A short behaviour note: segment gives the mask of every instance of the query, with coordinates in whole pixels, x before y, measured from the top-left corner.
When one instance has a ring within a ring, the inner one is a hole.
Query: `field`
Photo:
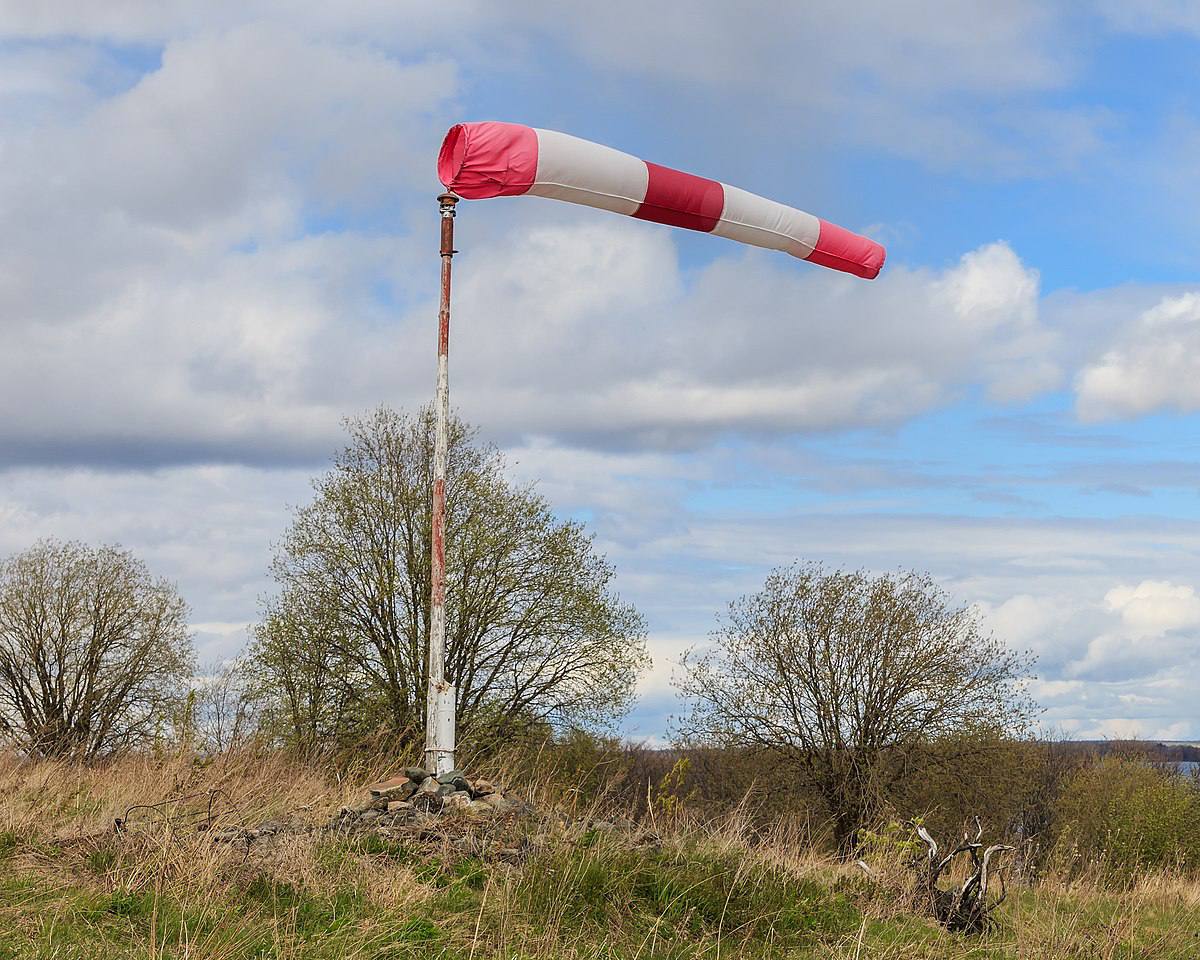
[[[590,823],[597,811],[571,809],[570,799],[541,785],[525,789],[542,812],[557,806],[561,816],[502,818],[482,826],[451,821],[421,837],[343,836],[320,829],[342,805],[362,799],[361,786],[388,770],[369,765],[334,776],[272,755],[228,755],[202,767],[184,759],[133,758],[91,769],[57,763],[24,764],[0,755],[0,959],[19,958],[359,958],[371,960],[417,956],[489,960],[504,958],[1004,958],[1194,958],[1200,955],[1200,882],[1165,873],[1130,880],[1119,888],[1090,881],[1014,885],[994,933],[974,939],[946,933],[913,913],[895,890],[819,853],[804,840],[780,831],[769,837],[749,833],[737,815],[702,825],[682,814],[649,816],[637,832]],[[220,787],[248,821],[281,820],[288,829],[250,846],[216,844],[205,834],[145,811],[129,817],[130,831],[118,837],[112,824],[130,805]],[[474,852],[464,838],[482,829],[502,855]]]

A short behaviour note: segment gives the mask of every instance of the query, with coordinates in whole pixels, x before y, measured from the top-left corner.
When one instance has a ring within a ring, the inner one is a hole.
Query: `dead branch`
[[[980,842],[983,832],[981,820],[975,817],[976,829],[974,839],[965,830],[962,839],[947,855],[938,860],[939,846],[923,825],[916,825],[916,833],[927,845],[927,856],[913,863],[920,876],[920,898],[933,917],[949,930],[968,933],[981,933],[994,927],[994,912],[1007,896],[1002,873],[1000,879],[1001,895],[989,900],[989,872],[994,858],[1015,848],[1006,844],[994,844],[984,848]],[[969,857],[972,868],[960,887],[945,889],[939,884],[942,878],[951,868],[955,860],[964,853]]]

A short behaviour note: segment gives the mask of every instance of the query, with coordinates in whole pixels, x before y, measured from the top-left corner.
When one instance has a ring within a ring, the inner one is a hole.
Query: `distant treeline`
[[[1060,749],[1075,750],[1100,756],[1115,754],[1126,756],[1140,755],[1151,761],[1160,761],[1166,763],[1178,763],[1185,762],[1200,763],[1200,744],[1192,743],[1170,743],[1128,740],[1108,740],[1106,741],[1065,741],[1058,744]]]

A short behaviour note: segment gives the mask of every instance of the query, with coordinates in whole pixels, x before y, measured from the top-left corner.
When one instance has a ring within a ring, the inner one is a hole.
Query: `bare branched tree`
[[[871,577],[861,572],[826,572],[814,565],[798,565],[772,572],[761,591],[733,602],[709,649],[687,654],[679,685],[695,705],[678,730],[684,739],[708,744],[768,749],[792,762],[826,800],[839,848],[850,853],[856,831],[876,818],[886,797],[917,764],[919,753],[930,745],[974,731],[1013,732],[1026,728],[1034,710],[1023,689],[1031,660],[982,633],[972,610],[953,606],[945,593],[929,577],[911,573]]]
[[[172,584],[151,575],[145,564],[120,549],[46,540],[0,564],[0,734],[34,755],[91,758],[141,744],[161,731],[180,703],[192,665],[191,643],[186,624],[187,608]]]
[[[345,732],[356,724],[381,722],[400,735],[421,733],[426,696],[433,426],[428,410],[413,418],[381,408],[368,416],[347,422],[351,443],[336,457],[333,471],[315,482],[316,498],[296,513],[272,568],[282,593],[268,608],[254,649],[262,678],[274,689],[278,713],[302,741]],[[641,616],[611,593],[612,570],[578,523],[557,521],[534,490],[507,482],[499,453],[478,443],[460,420],[451,424],[447,485],[447,677],[456,686],[459,740],[486,738],[493,744],[536,724],[590,725],[618,716],[629,704],[637,674],[647,661]]]
[[[206,754],[214,755],[233,750],[251,741],[258,731],[260,718],[261,706],[244,658],[240,657],[234,660],[210,666],[203,671],[190,695],[192,735],[196,746]]]

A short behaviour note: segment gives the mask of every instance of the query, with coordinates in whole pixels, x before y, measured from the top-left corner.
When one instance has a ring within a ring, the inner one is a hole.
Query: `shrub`
[[[1154,868],[1172,867],[1193,871],[1200,869],[1200,791],[1193,782],[1170,770],[1128,758],[1108,757],[1077,771],[1067,783],[1057,803],[1057,853],[1073,872],[1092,867],[1109,874],[1126,874]]]

